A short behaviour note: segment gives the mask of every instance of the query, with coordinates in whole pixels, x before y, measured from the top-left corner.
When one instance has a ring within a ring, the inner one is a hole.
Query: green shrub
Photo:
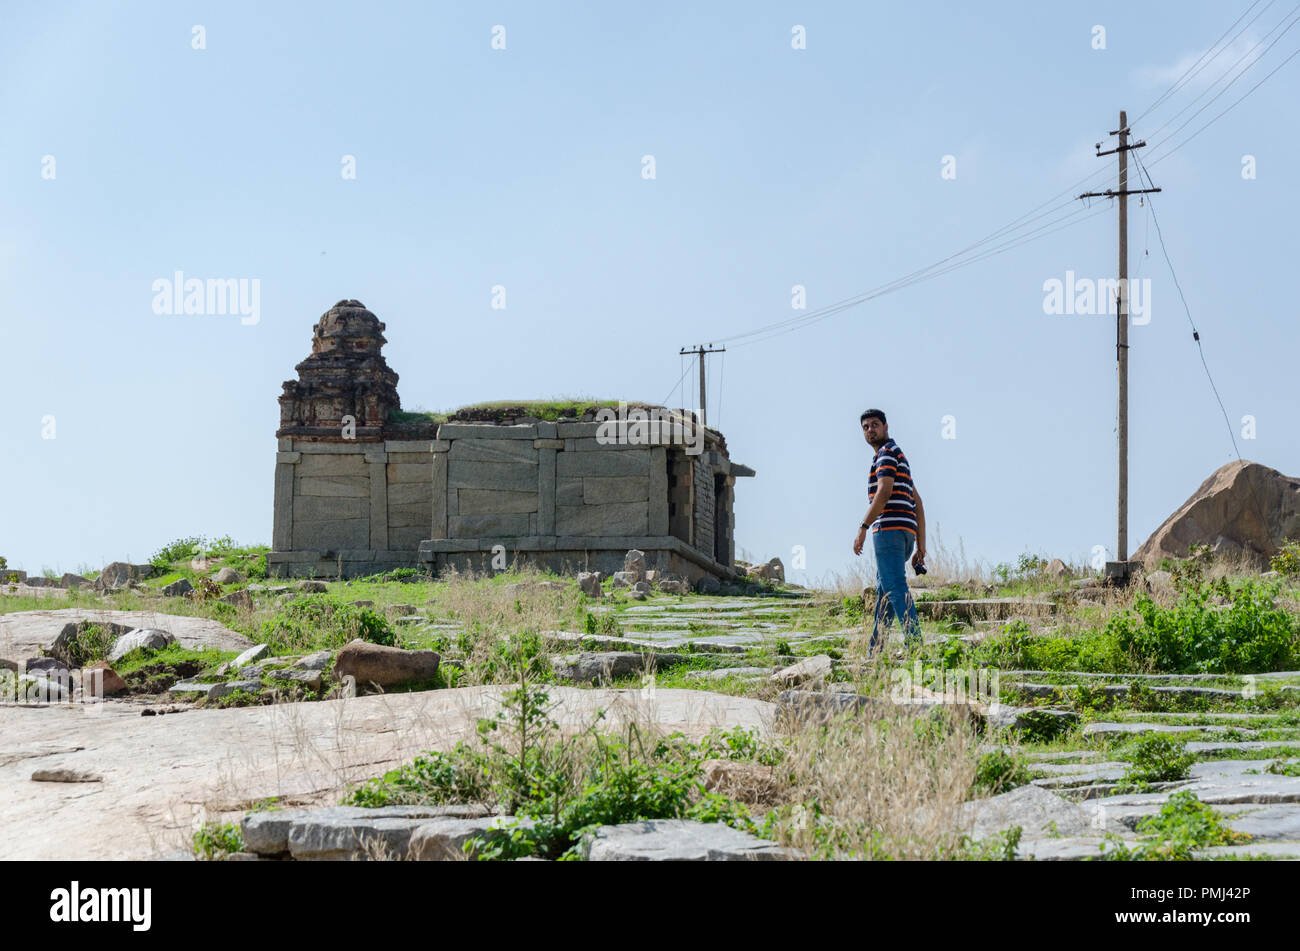
[[[207,861],[223,861],[230,854],[244,851],[244,841],[239,827],[233,823],[219,824],[205,823],[192,835],[192,849],[197,859]]]
[[[369,608],[350,605],[328,594],[302,596],[289,602],[275,615],[263,623],[262,638],[277,654],[308,649],[337,649],[355,638],[386,646],[394,646],[396,637],[384,616]]]
[[[1137,823],[1136,831],[1145,837],[1136,847],[1129,847],[1108,836],[1113,847],[1105,855],[1106,859],[1119,861],[1130,860],[1191,860],[1196,849],[1213,846],[1235,844],[1251,838],[1227,828],[1216,811],[1203,803],[1190,791],[1180,791],[1170,796],[1158,815],[1143,818]]]
[[[1287,540],[1272,558],[1270,562],[1271,569],[1289,577],[1300,575],[1300,542]]]
[[[1185,589],[1176,605],[1165,609],[1143,594],[1138,595],[1133,611],[1113,615],[1106,625],[1104,632],[1114,637],[1117,649],[1131,657],[1138,666],[1168,672],[1248,673],[1293,668],[1300,659],[1300,630],[1295,619],[1271,602],[1275,591],[1249,580],[1240,584],[1226,609],[1210,604],[1213,589],[1204,585]]]
[[[1176,734],[1160,733],[1145,733],[1138,736],[1125,750],[1124,754],[1131,764],[1124,777],[1125,783],[1136,784],[1179,781],[1188,778],[1191,765],[1195,762],[1195,755],[1186,751],[1186,740]]]
[[[486,794],[479,759],[462,742],[449,753],[434,751],[418,756],[411,762],[368,781],[351,792],[345,800],[345,804],[371,808],[393,805],[466,803],[481,801]]]
[[[106,658],[116,637],[111,631],[97,624],[84,622],[78,625],[75,637],[67,647],[71,667],[83,667]]]
[[[993,795],[1030,783],[1029,771],[1020,759],[1004,750],[999,749],[981,756],[977,766],[974,784],[977,789],[986,790]]]

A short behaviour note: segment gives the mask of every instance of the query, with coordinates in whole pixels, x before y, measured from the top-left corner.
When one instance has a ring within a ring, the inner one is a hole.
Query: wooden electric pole
[[[1118,486],[1116,561],[1106,565],[1106,577],[1121,581],[1127,580],[1128,574],[1128,376],[1128,304],[1127,195],[1162,191],[1158,188],[1129,190],[1127,178],[1128,174],[1127,151],[1146,146],[1145,141],[1130,144],[1125,110],[1119,112],[1119,128],[1109,134],[1118,136],[1117,148],[1103,152],[1097,143],[1097,157],[1118,154],[1118,189],[1097,193],[1083,193],[1078,198],[1099,197],[1118,197],[1118,271],[1116,345],[1118,388],[1117,412]]]
[[[689,353],[699,356],[699,384],[701,424],[707,426],[707,408],[705,386],[705,371],[704,356],[710,353],[725,352],[725,348],[707,349],[702,345],[692,349],[682,348],[679,352],[680,356]]]

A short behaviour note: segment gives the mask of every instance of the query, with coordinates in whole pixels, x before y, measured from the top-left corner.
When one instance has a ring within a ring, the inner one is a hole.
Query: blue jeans
[[[906,565],[915,547],[915,540],[910,532],[902,530],[873,531],[872,540],[877,568],[877,593],[869,652],[874,653],[878,646],[882,646],[889,627],[897,616],[902,627],[909,649],[921,646],[921,635],[918,616],[906,582]]]

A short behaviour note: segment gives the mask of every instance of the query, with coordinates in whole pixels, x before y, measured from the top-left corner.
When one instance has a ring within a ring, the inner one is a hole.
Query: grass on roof
[[[554,421],[561,418],[577,418],[590,411],[605,407],[618,407],[620,400],[616,398],[600,399],[583,397],[540,400],[500,400],[468,404],[449,411],[396,411],[390,415],[389,422],[394,424],[439,423],[451,420],[472,421],[486,421],[517,417],[531,417],[547,421]],[[654,405],[636,401],[625,401],[628,407],[648,407]]]

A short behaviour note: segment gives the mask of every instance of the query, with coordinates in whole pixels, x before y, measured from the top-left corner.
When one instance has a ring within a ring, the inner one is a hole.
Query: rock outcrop
[[[1165,557],[1186,558],[1191,544],[1209,544],[1216,554],[1249,558],[1262,564],[1277,551],[1285,539],[1300,537],[1300,479],[1289,477],[1274,469],[1248,461],[1238,461],[1223,466],[1208,478],[1147,540],[1132,557],[1152,569]]]

